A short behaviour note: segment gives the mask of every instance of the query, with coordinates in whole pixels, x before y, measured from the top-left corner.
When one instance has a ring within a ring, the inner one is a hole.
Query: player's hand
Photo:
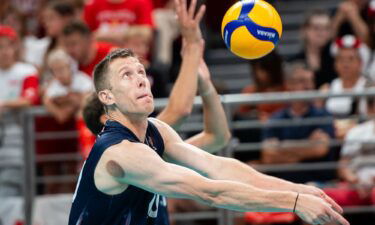
[[[331,198],[322,190],[316,187],[308,185],[299,184],[297,190],[300,193],[312,195],[316,197],[318,197],[322,199],[331,206],[332,209],[341,214],[343,213],[343,209]]]
[[[321,198],[316,197],[312,195],[300,194],[298,200],[296,204],[296,214],[303,220],[309,224],[316,225],[320,225],[328,224],[333,222],[342,225],[350,225],[349,222],[338,213],[332,209],[328,203]]]
[[[200,6],[200,7],[197,13],[196,12],[196,6],[197,0],[192,0],[190,4],[189,9],[187,9],[187,5],[186,0],[175,0],[175,4],[177,17],[181,28],[181,32],[183,37],[186,41],[188,43],[193,43],[200,42],[202,38],[201,30],[200,29],[199,25],[205,11],[205,5]]]

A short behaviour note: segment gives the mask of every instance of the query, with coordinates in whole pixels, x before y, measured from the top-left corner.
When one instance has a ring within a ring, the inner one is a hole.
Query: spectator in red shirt
[[[91,77],[94,69],[95,65],[99,63],[114,47],[113,45],[109,43],[96,41],[92,38],[92,34],[90,30],[83,22],[77,21],[73,21],[65,26],[63,30],[63,45],[65,49],[68,53],[72,57],[79,63],[79,70],[86,73]]]
[[[120,45],[122,44],[123,36],[128,26],[135,25],[148,25],[151,29],[153,25],[152,16],[152,12],[153,8],[151,0],[91,0],[84,6],[83,16],[85,21],[93,32],[94,30],[96,39],[110,41]]]

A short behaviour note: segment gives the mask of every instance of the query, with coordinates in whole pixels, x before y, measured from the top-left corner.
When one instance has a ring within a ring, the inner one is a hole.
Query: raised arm
[[[194,98],[197,92],[197,76],[199,63],[203,53],[203,44],[201,32],[199,26],[200,22],[205,10],[205,6],[204,5],[200,7],[196,15],[195,14],[196,0],[192,1],[188,10],[186,8],[186,1],[175,0],[176,7],[176,11],[181,29],[182,36],[185,42],[182,54],[182,63],[178,77],[172,89],[167,106],[162,111],[157,118],[176,128],[178,128],[186,117],[191,113],[193,106]]]
[[[195,146],[203,149],[211,153],[214,153],[218,151],[222,148],[229,142],[231,135],[228,125],[226,116],[218,94],[210,78],[210,73],[208,68],[206,64],[202,58],[199,68],[198,90],[203,102],[204,127],[203,131],[186,140],[186,142]]]
[[[239,211],[292,212],[296,201],[296,193],[283,191],[272,191],[262,190],[249,185],[231,181],[208,179],[189,169],[163,161],[152,149],[145,145],[140,143],[132,143],[128,141],[124,141],[116,145],[105,151],[100,161],[98,166],[105,166],[106,170],[101,173],[95,174],[96,178],[102,176],[109,176],[116,182],[120,184],[134,185],[147,191],[169,197],[192,199],[211,206]],[[296,209],[296,213],[309,223],[319,221],[324,223],[334,220],[340,221],[343,224],[348,224],[342,217],[331,209],[328,204],[318,198],[312,196],[301,194],[297,203]]]

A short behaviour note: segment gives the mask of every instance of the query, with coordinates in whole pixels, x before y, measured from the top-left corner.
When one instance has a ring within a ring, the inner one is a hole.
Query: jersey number
[[[159,204],[160,204],[164,207],[166,207],[167,206],[167,202],[165,197],[163,196],[157,195],[159,194],[154,194],[154,196],[150,202],[148,208],[148,216],[152,218],[156,218],[158,213]]]

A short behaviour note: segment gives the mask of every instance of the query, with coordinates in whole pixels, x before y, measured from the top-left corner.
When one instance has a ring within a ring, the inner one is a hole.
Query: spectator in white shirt
[[[53,78],[48,85],[43,100],[43,102],[48,111],[53,115],[58,122],[62,123],[76,115],[80,110],[84,96],[93,91],[93,84],[91,78],[82,72],[78,71],[77,65],[67,53],[60,49],[59,49],[50,53],[50,54],[47,60],[47,64],[53,75]]]

